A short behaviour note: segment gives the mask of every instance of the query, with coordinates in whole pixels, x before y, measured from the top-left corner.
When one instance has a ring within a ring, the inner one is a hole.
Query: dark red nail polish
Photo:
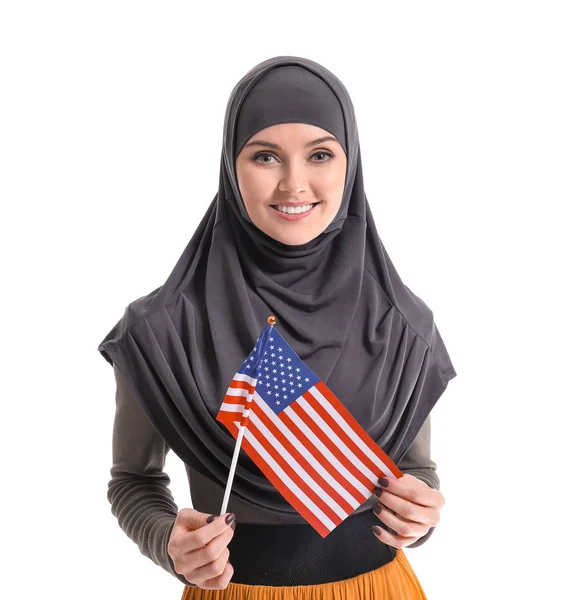
[[[387,479],[383,478],[379,478],[378,480],[378,484],[384,487],[388,487],[389,483],[389,482]]]
[[[382,509],[381,505],[377,503],[375,503],[372,507],[373,511],[377,514],[381,514],[380,513]]]
[[[215,516],[216,515],[210,515],[206,520],[207,523],[210,523],[214,520]]]
[[[375,489],[375,492],[374,492],[377,497],[379,497],[381,496],[383,491],[382,489],[378,487],[378,488]]]
[[[381,532],[380,528],[376,526],[372,526],[372,528],[371,528],[374,533],[379,536],[381,533]]]

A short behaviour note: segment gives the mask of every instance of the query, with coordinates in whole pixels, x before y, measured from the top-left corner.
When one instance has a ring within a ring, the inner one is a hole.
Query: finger
[[[234,573],[233,566],[228,562],[223,573],[216,577],[203,582],[198,586],[207,589],[216,589],[223,590],[227,588],[230,581]]]
[[[184,541],[184,545],[185,551],[192,551],[207,547],[214,538],[229,530],[233,535],[233,529],[234,521],[227,523],[226,518],[230,515],[224,515],[215,518],[211,523],[207,523],[198,529],[191,531],[188,535],[188,539]]]
[[[228,548],[224,548],[216,559],[208,562],[202,566],[192,570],[190,580],[200,586],[200,584],[210,580],[217,579],[223,575],[225,570],[228,565],[228,560],[230,552]]]
[[[398,536],[407,538],[415,536],[420,537],[426,534],[430,528],[429,525],[406,520],[396,514],[377,502],[373,507],[374,514],[386,525],[392,528]]]
[[[394,511],[406,520],[426,524],[433,526],[438,523],[438,509],[420,505],[395,495],[390,492],[383,490],[378,499],[381,504]]]
[[[184,562],[190,564],[194,568],[200,568],[218,559],[229,543],[234,535],[234,533],[230,526],[227,529],[213,539],[204,547],[195,549],[187,550],[182,553],[182,558]],[[214,577],[219,573],[215,573]]]
[[[429,487],[426,483],[410,474],[404,474],[401,478],[397,479],[378,478],[378,483],[382,489],[389,493],[400,497],[422,506],[433,507],[441,507],[444,500],[441,492],[433,488]]]
[[[413,543],[419,539],[418,537],[406,537],[398,536],[394,535],[388,531],[380,527],[374,526],[373,531],[374,535],[384,543],[399,549],[409,545]]]

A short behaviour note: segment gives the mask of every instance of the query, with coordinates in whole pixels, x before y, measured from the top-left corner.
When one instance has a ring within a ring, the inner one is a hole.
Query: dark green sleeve
[[[437,467],[436,463],[431,458],[431,416],[429,415],[421,428],[414,441],[404,456],[399,462],[397,466],[404,474],[408,473],[426,483],[431,487],[438,490],[440,489],[440,481],[436,471]],[[424,544],[431,536],[435,528],[434,527],[429,530],[427,534],[415,542],[407,547],[412,548],[418,547]]]
[[[173,562],[167,550],[168,543],[178,510],[172,494],[169,488],[170,479],[164,471],[165,460],[169,447],[147,418],[131,393],[119,371],[114,366],[114,373],[116,381],[116,409],[113,427],[112,448],[113,464],[110,470],[111,478],[108,484],[107,497],[111,505],[111,512],[117,518],[119,526],[137,545],[141,553],[181,581],[185,585],[197,587],[175,571]]]

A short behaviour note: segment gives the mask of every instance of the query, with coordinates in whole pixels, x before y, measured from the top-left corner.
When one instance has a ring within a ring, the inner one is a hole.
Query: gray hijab
[[[216,417],[233,375],[247,357],[271,314],[276,317],[278,331],[313,372],[321,378],[381,448],[397,463],[407,451],[434,405],[456,373],[429,307],[402,282],[379,237],[364,191],[358,133],[352,102],[344,85],[327,69],[310,59],[280,55],[257,64],[237,83],[228,100],[224,123],[219,188],[203,219],[163,285],[128,304],[123,315],[97,347],[106,360],[118,369],[144,412],[177,456],[194,470],[225,487],[236,441]],[[334,220],[315,240],[298,246],[286,245],[268,236],[254,225],[247,214],[236,179],[235,158],[247,139],[265,127],[286,122],[307,122],[318,126],[336,135],[347,155],[346,181],[341,206]],[[231,493],[258,512],[273,516],[284,515],[287,522],[306,523],[241,448]]]

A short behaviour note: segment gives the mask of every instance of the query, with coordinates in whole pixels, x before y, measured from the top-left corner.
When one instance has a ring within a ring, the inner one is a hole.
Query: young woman
[[[358,133],[352,102],[343,84],[326,68],[306,58],[281,56],[259,63],[238,82],[229,98],[225,119],[219,190],[189,243],[163,285],[133,302],[97,348],[114,368],[117,386],[113,446],[114,458],[107,496],[120,525],[146,555],[184,583],[183,599],[365,598],[394,599],[426,597],[402,549],[425,543],[438,523],[444,501],[430,452],[430,412],[456,373],[429,308],[400,279],[378,235],[364,191]],[[381,480],[375,493],[323,539],[282,496],[242,449],[238,462],[229,502],[230,514],[218,516],[236,441],[215,418],[232,377],[250,352],[269,315],[276,315],[278,330],[299,356],[319,376],[404,474],[397,480]],[[163,468],[170,447],[185,462],[194,507],[179,510],[168,488],[170,481]]]

